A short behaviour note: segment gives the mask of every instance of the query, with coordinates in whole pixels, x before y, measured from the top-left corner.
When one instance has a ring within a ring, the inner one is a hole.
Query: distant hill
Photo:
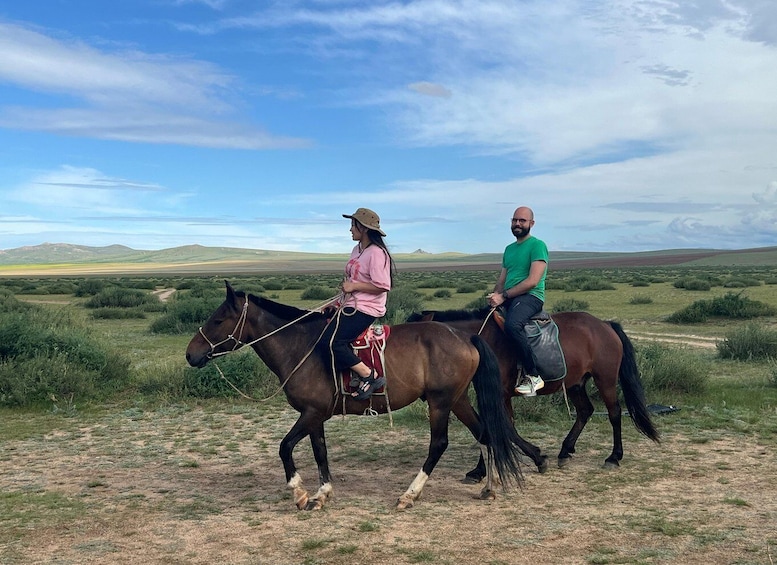
[[[29,275],[133,273],[239,273],[262,272],[327,272],[342,270],[348,254],[324,254],[191,245],[154,251],[133,249],[122,245],[95,247],[58,243],[47,243],[40,245],[0,250],[0,275]],[[777,247],[736,250],[716,250],[682,249],[631,253],[581,252],[550,252],[550,261],[555,269],[653,266],[670,265],[699,266],[777,266]],[[429,253],[419,249],[412,253],[393,255],[400,268],[423,270],[499,269],[502,254]]]

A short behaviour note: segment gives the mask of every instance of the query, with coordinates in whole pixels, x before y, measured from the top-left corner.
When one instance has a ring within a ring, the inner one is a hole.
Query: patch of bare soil
[[[152,292],[157,296],[161,302],[166,302],[175,291],[177,289],[171,288],[166,288],[162,289],[158,289]]]
[[[21,517],[0,519],[0,563],[332,564],[403,563],[487,564],[676,563],[707,565],[714,563],[771,563],[777,541],[777,466],[774,453],[748,436],[690,438],[673,432],[669,416],[658,421],[665,440],[658,446],[626,429],[624,461],[618,470],[606,471],[600,467],[610,448],[607,433],[585,430],[572,464],[541,475],[527,466],[524,487],[485,501],[476,499],[481,487],[459,482],[478,457],[471,441],[454,421],[450,446],[414,508],[400,513],[392,507],[421,467],[429,436],[386,425],[377,433],[364,434],[361,417],[335,418],[327,424],[330,459],[334,476],[334,497],[321,512],[297,512],[284,483],[283,472],[277,453],[278,442],[296,417],[290,410],[259,415],[249,406],[219,414],[196,409],[171,409],[147,413],[127,411],[84,425],[63,423],[63,428],[40,438],[0,443],[0,494],[17,497]],[[308,441],[303,441],[294,454],[311,495],[318,483]],[[566,430],[558,429],[557,438],[532,437],[552,451]],[[537,430],[525,429],[524,436],[542,436]]]

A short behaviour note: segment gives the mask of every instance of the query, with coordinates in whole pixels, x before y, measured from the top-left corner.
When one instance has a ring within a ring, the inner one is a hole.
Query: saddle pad
[[[371,325],[358,337],[351,344],[356,355],[369,367],[375,369],[378,374],[385,375],[383,350],[385,350],[386,342],[390,333],[390,327],[387,325]],[[343,390],[349,393],[356,391],[359,383],[358,377],[351,372],[350,369],[346,369],[341,372],[342,386]],[[376,389],[374,394],[384,392],[385,387],[381,387]]]

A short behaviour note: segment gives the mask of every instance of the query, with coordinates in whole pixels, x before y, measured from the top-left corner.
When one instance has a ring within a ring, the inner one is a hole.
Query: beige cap
[[[386,233],[380,228],[380,219],[377,213],[367,208],[358,208],[352,215],[343,214],[343,217],[353,219],[357,221],[364,226],[368,228],[376,231],[385,237]]]

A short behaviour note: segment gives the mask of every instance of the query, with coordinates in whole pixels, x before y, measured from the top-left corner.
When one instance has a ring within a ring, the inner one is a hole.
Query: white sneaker
[[[536,392],[544,387],[544,381],[540,376],[526,375],[522,380],[515,390],[519,394],[526,396],[536,396]]]

